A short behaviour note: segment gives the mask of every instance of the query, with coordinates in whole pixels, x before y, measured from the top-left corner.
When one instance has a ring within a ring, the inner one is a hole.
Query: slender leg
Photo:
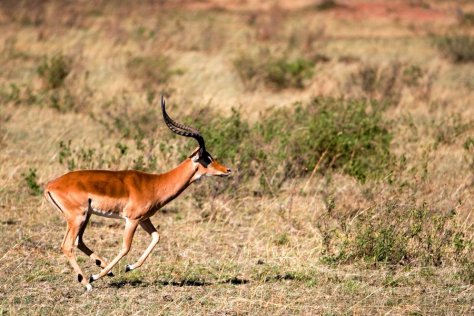
[[[147,248],[137,262],[131,265],[129,264],[126,266],[125,271],[126,272],[130,271],[139,267],[142,265],[149,255],[159,241],[160,237],[157,231],[151,222],[150,219],[140,222],[140,226],[152,237],[152,240]]]
[[[119,260],[129,252],[133,238],[135,232],[138,225],[138,220],[131,220],[127,219],[126,222],[123,240],[122,248],[118,255],[97,275],[91,275],[88,282],[92,282],[104,276],[117,264]]]
[[[87,226],[88,223],[91,216],[91,212],[88,212],[85,222],[82,225],[79,232],[78,236],[76,240],[76,244],[79,250],[80,250],[85,254],[95,261],[96,265],[102,268],[106,268],[107,264],[106,260],[101,257],[97,254],[95,253],[89,248],[87,246],[83,241],[83,235]],[[112,271],[111,271],[106,275],[110,276],[114,276]]]
[[[68,220],[67,225],[67,229],[64,240],[62,246],[62,250],[76,274],[78,281],[85,286],[87,290],[91,290],[91,286],[86,278],[84,278],[84,274],[78,264],[74,252],[74,242],[79,232],[81,226],[85,219],[80,216],[75,218]]]

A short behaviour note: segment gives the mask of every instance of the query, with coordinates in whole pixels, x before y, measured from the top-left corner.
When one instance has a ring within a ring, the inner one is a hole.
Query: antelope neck
[[[193,162],[191,158],[188,158],[175,168],[165,173],[156,176],[154,181],[155,195],[160,197],[160,204],[164,205],[172,200],[181,194],[192,182],[192,180],[198,169],[198,163]]]

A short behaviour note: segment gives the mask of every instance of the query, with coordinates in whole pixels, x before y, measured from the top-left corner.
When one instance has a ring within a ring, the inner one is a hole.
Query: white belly
[[[92,208],[91,210],[92,214],[93,214],[104,217],[120,219],[123,218],[123,217],[118,214],[115,212],[107,210],[101,210],[96,208]]]

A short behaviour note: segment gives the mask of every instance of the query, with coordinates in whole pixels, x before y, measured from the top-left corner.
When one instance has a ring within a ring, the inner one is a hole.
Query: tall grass
[[[406,265],[413,266],[437,266],[458,264],[463,265],[472,260],[472,254],[473,240],[460,225],[454,211],[445,213],[439,210],[434,210],[426,203],[416,205],[411,203],[403,205],[397,202],[391,202],[356,214],[352,218],[335,220],[332,225],[324,227],[320,226],[322,234],[327,237],[324,242],[326,255],[322,259],[328,263],[352,263],[360,260],[372,264]],[[332,223],[327,218],[324,223]]]
[[[474,62],[474,37],[470,35],[463,35],[451,34],[448,35],[437,37],[434,41],[439,50],[446,56],[456,63],[461,63]]]

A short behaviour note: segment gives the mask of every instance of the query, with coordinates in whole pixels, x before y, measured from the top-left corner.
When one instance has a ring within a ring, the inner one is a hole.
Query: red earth
[[[460,7],[456,1],[444,1],[443,3],[418,0],[369,1],[349,0],[336,0],[330,8],[320,11],[332,15],[337,18],[346,19],[387,19],[418,22],[452,21],[456,19],[456,14]],[[182,8],[192,10],[217,10],[250,12],[255,11],[265,11],[277,8],[287,11],[306,10],[318,10],[318,6],[324,1],[320,0],[216,0],[176,0],[172,1],[164,1],[163,6],[171,8]]]

